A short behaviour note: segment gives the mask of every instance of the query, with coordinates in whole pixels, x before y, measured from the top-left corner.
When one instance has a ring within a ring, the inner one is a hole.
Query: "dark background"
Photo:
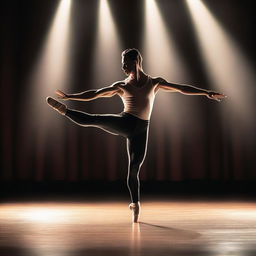
[[[102,191],[111,189],[121,192],[125,183],[127,168],[127,160],[125,139],[94,128],[83,128],[76,126],[49,109],[49,115],[54,122],[49,121],[43,139],[38,134],[41,119],[47,123],[48,116],[39,116],[35,118],[30,109],[36,112],[38,107],[46,107],[44,94],[37,105],[33,105],[30,92],[33,86],[28,82],[57,7],[58,1],[49,0],[37,1],[1,1],[1,112],[1,128],[0,132],[1,140],[0,179],[2,188],[7,194],[24,191],[31,192],[68,191],[78,191],[89,190]],[[253,193],[256,175],[255,149],[256,151],[255,116],[251,117],[250,125],[241,128],[240,118],[236,119],[225,128],[225,117],[221,113],[224,103],[211,102],[205,97],[185,98],[190,96],[171,94],[170,100],[175,99],[185,103],[180,118],[186,120],[177,130],[165,123],[160,124],[164,118],[159,118],[159,113],[169,116],[179,114],[179,109],[159,108],[157,99],[152,115],[147,156],[141,170],[140,176],[146,192],[158,191],[171,192],[175,190],[186,192],[248,192]],[[94,84],[92,63],[97,27],[98,1],[90,0],[77,0],[73,2],[71,17],[72,43],[71,48],[70,69],[71,77],[69,83],[70,91],[75,92],[106,86]],[[158,5],[166,22],[190,69],[192,76],[190,81],[183,81],[203,88],[211,88],[203,63],[199,56],[199,48],[190,17],[183,1],[177,0],[159,0]],[[254,1],[238,1],[226,0],[220,1],[208,0],[204,2],[218,20],[231,35],[252,65],[255,66],[255,10],[253,6]],[[143,38],[143,1],[109,0],[123,49],[134,47],[141,49]],[[91,113],[118,113],[122,111],[122,101],[116,96],[110,99],[98,99],[92,102],[68,103],[72,107]],[[201,121],[194,127],[192,121],[195,114],[186,102],[192,102],[196,107],[196,118]],[[120,70],[120,77],[113,78],[113,82],[123,78]]]

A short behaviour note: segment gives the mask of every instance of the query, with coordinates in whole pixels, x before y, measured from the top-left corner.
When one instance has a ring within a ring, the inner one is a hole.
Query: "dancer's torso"
[[[154,84],[151,77],[148,77],[147,81],[142,86],[138,87],[134,85],[127,83],[123,83],[118,86],[120,90],[118,94],[121,98],[123,102],[124,106],[124,112],[126,112],[145,120],[149,120],[150,118],[153,107],[155,97],[157,90],[157,85],[159,84]]]

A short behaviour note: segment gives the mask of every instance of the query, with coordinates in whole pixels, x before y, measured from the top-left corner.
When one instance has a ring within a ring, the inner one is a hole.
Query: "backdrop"
[[[77,126],[48,107],[45,102],[45,96],[54,95],[55,84],[47,85],[48,77],[42,75],[39,82],[32,79],[45,43],[46,38],[59,2],[54,0],[38,1],[1,1],[1,35],[2,39],[1,54],[1,156],[1,181],[62,181],[103,180],[109,181],[125,179],[127,171],[127,161],[126,142],[124,138],[112,135],[95,128],[83,128]],[[147,153],[140,175],[142,180],[169,180],[173,181],[192,180],[251,180],[256,178],[255,161],[256,140],[255,129],[255,115],[248,115],[245,120],[238,111],[230,111],[227,106],[231,98],[219,103],[202,96],[188,96],[177,93],[158,92],[151,120]],[[106,61],[110,68],[113,62],[120,64],[115,76],[102,73],[95,68],[95,54],[98,29],[98,1],[87,1],[77,0],[72,3],[70,23],[69,66],[69,77],[65,82],[66,86],[65,91],[71,93],[107,86],[113,82],[124,78],[121,69],[121,58],[114,56]],[[185,1],[175,0],[170,1],[158,0],[158,7],[165,22],[167,31],[171,32],[190,74],[187,78],[175,79],[166,74],[169,81],[186,83],[206,89],[215,89],[206,73],[205,65],[200,54],[200,48]],[[236,42],[254,70],[255,62],[255,16],[252,6],[253,1],[234,1],[230,0],[220,1],[209,0],[203,1]],[[117,1],[111,0],[109,5],[116,27],[122,50],[133,46],[142,51],[144,59],[144,70],[149,73],[150,64],[143,45],[144,35],[144,1]],[[122,111],[122,100],[117,96],[110,98],[104,98],[88,102],[67,102],[67,106],[91,113],[118,113]],[[240,91],[255,93],[255,81],[250,88],[245,84],[240,84]],[[161,61],[161,42],[159,42],[159,64]],[[253,100],[250,106],[253,113],[256,105]],[[113,50],[110,45],[107,51],[110,56]],[[56,61],[53,65],[57,69],[60,62]],[[234,76],[235,72],[227,75]]]

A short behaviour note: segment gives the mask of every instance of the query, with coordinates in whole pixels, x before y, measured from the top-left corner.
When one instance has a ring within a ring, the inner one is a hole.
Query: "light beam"
[[[71,0],[61,0],[58,5],[57,10],[52,23],[47,34],[45,41],[39,55],[38,60],[31,74],[29,83],[31,87],[27,93],[26,98],[24,101],[24,111],[27,113],[24,115],[24,119],[23,136],[21,139],[23,150],[28,151],[29,141],[31,134],[34,134],[37,139],[36,143],[37,169],[37,177],[33,177],[37,180],[41,180],[44,172],[44,161],[46,152],[45,147],[49,138],[51,137],[51,146],[49,150],[52,150],[53,155],[63,152],[63,146],[61,142],[63,141],[63,127],[60,126],[58,118],[54,112],[47,105],[45,100],[46,96],[52,95],[56,89],[60,89],[66,91],[66,87],[69,81],[70,71],[69,73],[70,33],[70,22]],[[54,163],[63,167],[63,162],[58,154],[57,161],[57,159]],[[28,165],[29,160],[23,157],[22,161],[24,168]]]
[[[187,4],[196,32],[202,55],[209,77],[216,88],[228,96],[226,103],[228,107],[227,112],[225,116],[229,118],[232,117],[240,123],[244,121],[250,124],[254,114],[252,102],[254,101],[252,88],[255,83],[255,76],[251,66],[246,58],[241,51],[238,46],[228,33],[224,29],[221,25],[210,12],[201,0],[187,0]]]
[[[111,84],[115,81],[120,79],[121,73],[121,51],[120,41],[113,18],[111,13],[109,4],[107,0],[100,0],[99,9],[98,22],[98,26],[96,42],[95,50],[94,71],[94,82],[97,87],[104,87]]]
[[[160,11],[157,5],[155,0],[145,0],[145,30],[143,47],[145,56],[145,62],[144,64],[147,70],[153,75],[158,76],[162,76],[166,78],[176,82],[185,81],[188,76],[186,68],[181,55],[180,55],[173,39],[170,32],[167,28],[161,16]]]
[[[143,47],[144,65],[146,71],[152,76],[161,77],[170,82],[177,83],[189,83],[189,73],[182,56],[176,46],[172,33],[165,23],[155,0],[145,0],[145,26]],[[170,91],[159,90],[155,102],[155,106],[152,115],[153,123],[152,121],[153,128],[156,133],[157,140],[156,145],[157,158],[156,168],[157,170],[163,170],[162,166],[165,156],[162,150],[167,140],[170,148],[176,149],[172,153],[170,159],[173,168],[178,167],[181,160],[181,149],[180,145],[183,131],[187,131],[188,126],[195,128],[199,122],[197,116],[194,112],[194,107],[193,99],[187,96],[170,93]],[[164,176],[161,171],[157,171],[157,179],[162,180]],[[190,113],[193,119],[188,118],[187,110],[190,110]],[[170,177],[175,180],[179,180],[181,177]],[[174,171],[169,176],[176,172]],[[183,101],[181,103],[181,97]]]

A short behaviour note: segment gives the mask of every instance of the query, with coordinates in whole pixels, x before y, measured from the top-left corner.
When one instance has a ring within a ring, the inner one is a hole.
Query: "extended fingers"
[[[58,90],[55,91],[55,92],[57,96],[61,98],[64,97],[65,97],[65,95],[62,91]]]
[[[227,98],[227,96],[223,94],[220,94],[216,95],[216,96],[221,99],[226,98]]]
[[[59,90],[56,90],[55,93],[58,94],[63,94],[63,92]]]

